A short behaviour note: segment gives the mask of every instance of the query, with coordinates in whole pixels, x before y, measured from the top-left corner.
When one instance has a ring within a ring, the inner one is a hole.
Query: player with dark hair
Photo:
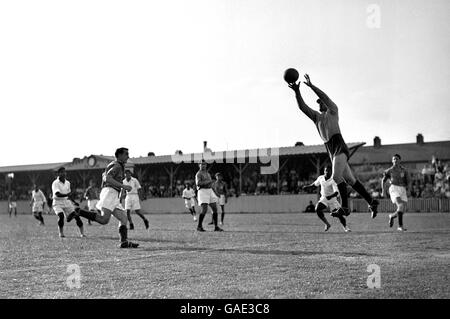
[[[14,212],[14,216],[17,217],[17,196],[14,190],[12,190],[8,197],[9,216],[10,217],[12,216],[13,210]]]
[[[132,190],[131,186],[125,185],[122,182],[124,178],[125,165],[130,156],[127,148],[120,148],[116,150],[115,155],[116,160],[110,163],[106,168],[102,180],[102,188],[99,201],[96,206],[101,212],[86,211],[81,209],[77,209],[76,214],[92,221],[95,221],[103,225],[108,224],[112,215],[119,220],[120,248],[137,248],[139,244],[128,241],[127,216],[125,211],[120,203],[120,193],[122,189],[128,191]]]
[[[196,197],[194,189],[192,188],[191,187],[189,183],[186,183],[185,188],[182,193],[182,198],[183,198],[185,202],[185,206],[189,211],[193,217],[194,222],[195,221],[197,220],[195,207],[196,203],[195,197]]]
[[[219,198],[218,203],[221,208],[221,218],[220,225],[223,225],[225,213],[225,205],[227,202],[227,184],[223,181],[223,177],[221,173],[215,173],[216,181],[213,182],[212,187],[214,191]]]
[[[83,197],[87,200],[87,206],[89,211],[99,211],[96,207],[97,204],[99,200],[99,192],[100,192],[94,180],[92,178],[89,182],[89,186],[86,190]],[[91,224],[91,220],[88,219],[88,222],[90,226]]]
[[[44,220],[42,215],[46,201],[47,203],[46,198],[42,191],[41,191],[37,185],[33,185],[33,190],[31,196],[30,206],[32,207],[32,212],[34,217],[38,220],[40,225],[44,226]]]
[[[57,172],[57,177],[52,184],[53,202],[53,209],[55,213],[58,217],[58,223],[59,237],[64,238],[64,218],[66,215],[66,221],[69,222],[75,218],[77,226],[79,227],[80,235],[81,237],[85,237],[84,231],[83,224],[80,218],[75,213],[76,207],[72,204],[76,202],[73,199],[73,194],[71,190],[70,183],[66,178],[66,171],[64,167],[60,167]]]
[[[201,232],[205,231],[203,228],[202,224],[208,208],[208,204],[210,206],[213,212],[213,222],[215,227],[213,231],[223,231],[218,225],[218,219],[217,206],[218,198],[212,188],[212,179],[210,175],[207,170],[206,162],[201,162],[199,165],[200,170],[196,173],[195,180],[198,191],[198,202],[202,210],[199,216],[197,230]]]
[[[350,232],[350,230],[347,226],[346,220],[340,204],[337,199],[339,192],[336,184],[331,177],[331,170],[329,167],[325,167],[324,174],[320,176],[310,185],[304,186],[304,188],[316,187],[321,186],[321,197],[316,206],[315,210],[318,216],[325,224],[325,231],[328,231],[331,226],[324,215],[324,211],[329,210],[331,215],[332,216],[338,218],[342,225],[345,232]]]
[[[395,154],[392,158],[393,167],[392,166],[384,172],[383,177],[381,182],[382,194],[385,195],[385,185],[388,180],[390,181],[389,192],[390,197],[392,202],[396,205],[397,209],[394,213],[389,215],[389,226],[393,228],[394,219],[398,217],[398,231],[407,231],[403,226],[403,215],[406,210],[407,198],[407,190],[411,188],[411,181],[408,172],[404,166],[400,165],[401,160],[401,156],[399,154]]]
[[[348,205],[347,184],[351,185],[351,187],[365,199],[369,206],[371,212],[372,218],[376,218],[379,202],[370,195],[364,187],[355,177],[348,163],[350,155],[349,150],[340,132],[339,123],[338,107],[324,92],[311,83],[309,75],[305,73],[305,84],[313,90],[319,98],[317,101],[320,112],[311,109],[304,101],[301,95],[299,87],[301,82],[295,83],[290,83],[289,86],[295,93],[297,102],[300,110],[314,122],[323,141],[327,150],[332,163],[332,177],[338,187],[342,203],[343,213],[344,211],[346,216],[350,214]]]
[[[131,215],[131,211],[134,211],[143,221],[146,229],[149,230],[149,222],[146,218],[140,211],[141,208],[140,203],[140,192],[142,187],[137,179],[131,176],[131,171],[126,169],[125,174],[125,178],[122,183],[131,187],[132,189],[129,191],[122,190],[121,198],[125,197],[125,208],[127,213],[127,217],[130,225],[130,230],[134,230],[134,225],[132,221]]]

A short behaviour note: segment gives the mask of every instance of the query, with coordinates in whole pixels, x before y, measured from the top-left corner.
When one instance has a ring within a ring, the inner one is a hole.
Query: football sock
[[[316,212],[318,216],[324,223],[328,225],[329,224],[324,215],[323,211],[321,210],[317,211]]]
[[[96,221],[96,219],[97,213],[92,211],[88,211],[81,209],[78,210],[80,216],[81,216],[87,219],[92,221]]]
[[[64,215],[63,213],[59,213],[58,216],[58,226],[61,231],[62,231],[64,224]]]
[[[119,228],[120,240],[122,243],[127,241],[127,227],[125,225],[121,225]]]
[[[225,214],[224,210],[221,215],[221,221],[223,224]]]
[[[212,217],[215,228],[216,227],[218,226],[218,213],[216,212],[214,212]]]
[[[340,195],[342,203],[342,207],[345,208],[349,208],[348,205],[347,187],[347,184],[344,182],[342,182],[337,185]]]
[[[341,223],[343,226],[344,227],[346,227],[346,220],[343,216],[339,216],[338,218]]]
[[[202,228],[203,218],[204,220],[205,214],[203,213],[202,212],[199,216],[198,224],[198,228]]]
[[[371,204],[373,199],[372,199],[371,195],[367,192],[363,185],[358,181],[357,180],[353,186],[352,184],[352,188],[366,200],[369,205]]]
[[[403,212],[398,211],[400,212],[396,213],[398,214],[398,221],[399,227],[403,227]]]
[[[78,216],[75,217],[75,218],[77,226],[80,228],[83,227],[83,223],[80,217]]]

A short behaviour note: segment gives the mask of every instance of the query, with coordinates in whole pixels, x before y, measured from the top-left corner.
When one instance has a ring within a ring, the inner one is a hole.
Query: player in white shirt
[[[73,204],[74,202],[72,198],[70,183],[66,178],[66,172],[64,167],[60,167],[57,172],[58,176],[56,180],[52,183],[53,203],[53,209],[55,213],[58,217],[58,221],[59,237],[64,238],[65,236],[63,231],[64,225],[64,218],[66,215],[66,221],[69,222],[73,219],[75,219],[80,232],[80,237],[85,237],[84,232],[83,224],[79,216],[75,212],[75,207]]]
[[[125,174],[125,178],[122,183],[131,187],[130,191],[123,190],[121,198],[125,197],[125,208],[127,212],[127,217],[130,224],[130,230],[134,230],[134,225],[132,221],[131,215],[131,211],[134,211],[137,215],[141,217],[147,230],[149,227],[149,222],[146,218],[140,211],[141,208],[140,203],[140,198],[139,194],[141,187],[139,181],[135,178],[131,176],[131,171],[126,169]]]
[[[185,202],[185,206],[189,211],[193,217],[194,221],[198,220],[197,219],[196,216],[196,212],[195,208],[196,204],[196,196],[195,192],[193,188],[191,188],[189,183],[186,183],[185,188],[183,191],[182,196]]]
[[[32,208],[32,212],[34,216],[39,222],[39,224],[43,226],[44,224],[44,220],[42,214],[44,210],[44,207],[47,202],[46,198],[42,191],[39,189],[37,185],[34,185],[31,197],[30,205]]]
[[[350,232],[350,230],[346,224],[346,220],[344,216],[347,215],[346,211],[342,209],[341,205],[337,199],[339,192],[336,182],[331,178],[331,170],[329,167],[325,167],[324,171],[324,175],[319,176],[312,184],[304,187],[321,187],[321,197],[319,201],[316,206],[315,210],[318,216],[325,224],[325,231],[328,231],[331,226],[324,215],[324,211],[328,209],[333,217],[337,217],[340,221],[342,225],[345,232]]]

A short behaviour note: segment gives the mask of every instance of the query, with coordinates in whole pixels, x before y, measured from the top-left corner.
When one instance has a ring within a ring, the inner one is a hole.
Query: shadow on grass
[[[359,252],[338,252],[316,251],[283,250],[260,250],[256,249],[234,248],[218,248],[196,247],[158,247],[153,248],[143,248],[144,251],[154,252],[161,251],[171,251],[178,252],[182,251],[189,252],[213,252],[236,253],[248,254],[265,255],[282,255],[305,256],[315,256],[332,255],[342,257],[374,257],[379,255],[374,254]]]

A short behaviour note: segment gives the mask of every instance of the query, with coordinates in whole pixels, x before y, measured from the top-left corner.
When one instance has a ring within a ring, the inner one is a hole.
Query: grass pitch
[[[118,249],[117,221],[112,217],[110,224],[105,226],[84,224],[88,238],[79,238],[75,221],[65,226],[66,239],[57,238],[56,215],[45,215],[46,227],[39,227],[31,215],[20,215],[16,218],[0,215],[0,298],[240,298],[449,298],[450,232],[450,214],[435,213],[405,214],[406,233],[401,233],[387,226],[387,214],[382,213],[373,221],[368,213],[353,213],[348,219],[352,233],[344,233],[336,219],[327,217],[332,224],[330,231],[324,234],[322,225],[314,214],[227,214],[223,233],[212,232],[212,226],[205,225],[212,219],[209,213],[203,225],[209,232],[199,233],[195,232],[196,225],[188,214],[147,215],[151,225],[147,232],[138,216],[134,215],[135,231],[129,231],[129,237],[142,245],[137,249]],[[382,287],[373,289],[367,287],[368,267],[372,264],[379,265]],[[66,284],[70,274],[67,267],[78,264],[80,272],[79,288]]]

